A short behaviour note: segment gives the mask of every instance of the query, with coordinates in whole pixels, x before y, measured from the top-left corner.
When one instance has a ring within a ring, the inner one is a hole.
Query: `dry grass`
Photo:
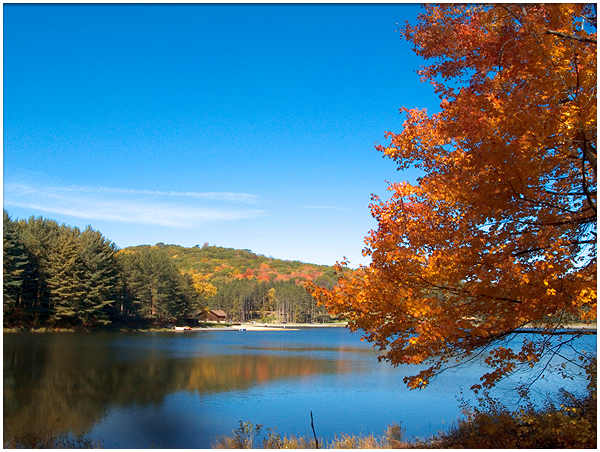
[[[560,448],[595,449],[597,442],[597,414],[596,391],[594,387],[585,399],[578,398],[563,390],[561,403],[558,407],[548,403],[543,409],[535,410],[532,406],[515,411],[510,411],[497,401],[488,397],[481,408],[471,410],[465,419],[449,432],[433,436],[429,439],[410,441],[403,440],[402,429],[396,425],[390,426],[382,436],[360,436],[344,434],[336,437],[330,442],[319,441],[319,447],[329,449],[406,449],[410,448],[429,449],[465,448],[470,449],[503,449],[507,448],[518,449]],[[240,427],[233,431],[233,436],[222,438],[213,447],[230,449],[247,448],[290,449],[316,448],[314,439],[294,436],[284,436],[268,431],[264,435],[262,426],[240,421]]]
[[[213,447],[227,449],[263,448],[268,449],[315,449],[317,445],[314,438],[307,438],[300,436],[284,436],[268,430],[264,433],[261,425],[240,421],[239,427],[233,431],[233,436],[221,438]],[[389,448],[398,449],[411,447],[409,443],[402,440],[402,430],[400,426],[392,425],[386,431],[383,436],[379,437],[373,435],[365,436],[360,436],[343,434],[336,437],[328,443],[319,438],[319,448],[336,449],[376,449]]]

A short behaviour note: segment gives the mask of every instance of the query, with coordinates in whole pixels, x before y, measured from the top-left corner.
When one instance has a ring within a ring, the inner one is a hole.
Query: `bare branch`
[[[588,183],[586,177],[586,170],[585,166],[586,160],[586,153],[585,151],[587,147],[587,141],[584,133],[583,136],[584,140],[583,147],[584,149],[583,156],[581,160],[581,165],[582,185],[582,189],[586,196],[587,201],[594,211],[596,211],[596,205],[593,201],[592,196],[588,188]]]
[[[561,32],[551,30],[547,30],[546,33],[547,34],[558,36],[566,39],[570,39],[577,40],[577,41],[591,43],[595,44],[598,42],[594,39],[588,38],[575,35],[571,35]]]

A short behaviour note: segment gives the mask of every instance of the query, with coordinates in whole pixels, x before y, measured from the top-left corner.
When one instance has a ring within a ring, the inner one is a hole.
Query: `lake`
[[[318,437],[332,439],[336,433],[382,434],[388,424],[402,424],[407,438],[424,437],[449,428],[462,415],[457,398],[462,390],[466,398],[471,396],[469,389],[484,371],[481,359],[444,372],[423,391],[408,391],[401,379],[414,373],[416,368],[390,366],[379,361],[368,343],[360,341],[360,335],[341,328],[314,328],[295,331],[268,332],[207,331],[187,333],[4,334],[4,438],[31,432],[40,433],[81,435],[100,441],[104,448],[210,448],[220,436],[229,435],[241,420],[270,427],[280,433],[312,436],[309,413],[312,409]],[[553,373],[549,378],[539,380],[532,394],[540,402],[547,390],[554,393],[564,382]],[[530,372],[511,377],[494,392],[508,403],[515,403],[514,392],[510,390],[519,380],[535,375]],[[574,348],[596,353],[596,335],[585,335],[574,341]],[[582,392],[586,384],[584,380],[566,381],[570,390]],[[520,341],[528,335],[520,334],[515,340]]]

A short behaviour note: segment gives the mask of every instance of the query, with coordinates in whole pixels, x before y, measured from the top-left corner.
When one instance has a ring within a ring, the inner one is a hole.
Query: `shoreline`
[[[189,329],[183,330],[176,330],[175,327],[159,327],[139,328],[131,327],[97,328],[86,329],[84,328],[59,328],[45,327],[35,328],[13,327],[3,327],[3,334],[29,333],[33,334],[62,333],[84,333],[103,332],[126,333],[156,333],[187,332],[212,331],[238,331],[242,330],[249,331],[295,331],[306,328],[339,328],[348,326],[346,322],[340,322],[328,324],[294,323],[265,323],[259,322],[251,323],[246,322],[237,324],[221,324],[213,323],[209,325],[189,327]]]
[[[179,332],[222,331],[297,331],[301,329],[320,328],[343,328],[347,327],[347,322],[325,323],[280,323],[244,322],[237,324],[226,324],[220,325],[216,323],[203,326],[195,326],[185,330],[177,330],[173,327],[128,328],[123,327],[91,329],[75,328],[57,328],[43,327],[34,329],[30,329],[17,327],[10,328],[4,327],[3,334],[28,333],[36,334],[45,333],[82,333],[103,332],[126,333],[146,333]],[[562,334],[597,334],[597,323],[589,324],[572,322],[567,324],[556,330],[545,330],[541,327],[534,325],[526,325],[513,331],[517,333]]]
[[[245,322],[239,324],[228,326],[192,327],[191,330],[186,330],[191,332],[204,331],[296,331],[307,328],[338,328],[347,326],[347,322],[342,322],[330,324],[293,323],[262,323],[258,322],[250,323]]]

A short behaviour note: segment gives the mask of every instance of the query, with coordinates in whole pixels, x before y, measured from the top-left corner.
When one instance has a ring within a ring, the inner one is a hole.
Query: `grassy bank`
[[[544,408],[536,410],[532,407],[515,411],[509,411],[497,401],[488,398],[482,409],[473,409],[454,427],[447,432],[438,434],[424,440],[404,440],[402,428],[393,424],[381,435],[360,436],[344,434],[339,435],[329,442],[319,438],[318,446],[313,437],[292,436],[283,436],[272,431],[247,422],[240,422],[240,426],[232,432],[232,436],[222,438],[213,447],[218,448],[236,449],[243,448],[266,448],[273,449],[306,448],[349,449],[361,448],[376,449],[388,448],[399,449],[438,449],[461,448],[473,449],[492,448],[502,449],[509,448],[517,449],[560,448],[595,449],[597,442],[597,414],[596,393],[595,389],[584,398],[577,398],[566,392],[562,393],[561,401],[558,406],[548,403]]]

